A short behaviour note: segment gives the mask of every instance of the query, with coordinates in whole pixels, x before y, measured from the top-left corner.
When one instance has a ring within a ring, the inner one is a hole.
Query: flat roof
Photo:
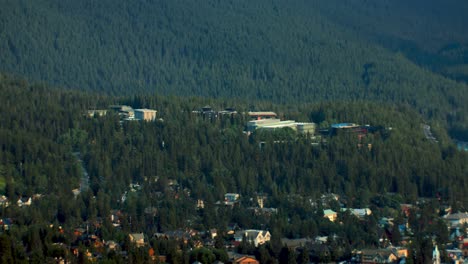
[[[315,123],[301,122],[297,122],[295,123],[299,126],[312,125],[317,125]]]
[[[259,127],[262,128],[278,128],[290,126],[294,126],[296,125],[295,121],[289,120],[287,121],[281,121],[277,123],[268,124],[264,124],[266,125]]]
[[[267,112],[248,112],[248,115],[253,116],[276,116],[278,115],[274,112],[269,111]]]
[[[332,126],[330,127],[335,128],[349,128],[356,127],[359,125],[352,123],[338,123],[336,124],[332,124]]]
[[[259,120],[252,120],[247,122],[250,124],[254,124],[271,123],[277,123],[282,121],[279,119],[261,119]]]
[[[143,112],[157,112],[157,110],[149,109],[145,109],[147,108],[143,109],[134,109],[134,111]]]

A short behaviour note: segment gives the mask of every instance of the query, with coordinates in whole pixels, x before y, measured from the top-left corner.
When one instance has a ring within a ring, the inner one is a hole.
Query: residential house
[[[364,218],[364,217],[372,214],[372,211],[368,208],[359,209],[349,208],[342,208],[341,211],[348,211],[352,214],[359,218]]]
[[[110,214],[110,218],[111,222],[114,227],[120,227],[121,221],[121,220],[123,216],[122,212],[119,210],[111,210]]]
[[[0,206],[3,207],[7,207],[9,206],[9,202],[7,197],[5,195],[1,195],[0,198]]]
[[[245,256],[235,259],[233,263],[236,264],[259,264],[259,261],[252,257],[246,256]]]
[[[452,259],[453,262],[451,263],[464,263],[463,260],[464,259],[463,255],[463,251],[459,249],[448,249],[444,251],[446,252],[446,253],[449,258]]]
[[[184,242],[184,243],[188,243],[188,241],[192,239],[192,237],[196,236],[198,235],[198,231],[191,229],[187,230],[180,230],[168,231],[164,233],[155,233],[154,235],[159,238],[172,239]]]
[[[231,235],[235,234],[236,231],[240,230],[240,228],[238,224],[236,223],[230,223],[227,227],[227,234]]]
[[[129,235],[130,241],[136,244],[137,247],[141,247],[145,245],[144,233],[132,233],[130,234]]]
[[[79,237],[86,233],[86,229],[82,228],[76,228],[73,233],[75,237]]]
[[[17,202],[17,204],[19,207],[26,206],[30,206],[32,203],[32,199],[30,196],[29,198],[25,197],[20,197]]]
[[[223,204],[232,206],[238,202],[239,202],[240,196],[238,193],[226,193],[224,197],[224,201],[222,202],[218,201],[217,204]]]
[[[313,241],[313,240],[309,238],[290,239],[286,238],[281,238],[281,243],[290,249],[294,249],[294,250],[298,248],[304,247],[306,244],[314,242]]]
[[[408,249],[404,247],[390,247],[387,249],[390,249],[394,255],[395,254],[399,259],[403,258],[407,258],[408,256]]]
[[[363,249],[361,253],[361,263],[393,263],[397,261],[398,257],[389,249]]]
[[[409,217],[410,212],[413,208],[413,205],[411,204],[400,204],[400,208],[402,212],[403,212],[406,217]]]
[[[324,215],[324,217],[329,219],[332,223],[333,222],[335,221],[337,217],[337,213],[334,211],[330,209],[327,209],[323,211]]]
[[[105,243],[105,244],[108,250],[110,251],[114,251],[118,249],[119,245],[119,244],[112,240],[110,240]]]
[[[211,239],[214,239],[218,234],[217,233],[217,229],[213,228],[214,229],[210,229],[209,231]]]
[[[466,213],[458,213],[447,215],[445,218],[448,222],[450,226],[454,227],[464,225],[462,224],[468,223],[468,212],[464,212]]]
[[[226,193],[224,197],[225,197],[225,201],[230,202],[235,202],[239,200],[240,196],[238,193]]]
[[[10,218],[2,218],[4,219],[0,219],[0,225],[4,231],[9,230],[13,223],[12,219]]]
[[[256,247],[270,241],[271,237],[271,235],[269,231],[261,230],[255,230],[251,229],[249,230],[245,230],[237,231],[234,236],[236,242],[241,242],[245,239],[248,242],[252,242],[255,246]]]
[[[204,200],[200,199],[198,199],[197,202],[196,208],[199,209],[203,209],[205,207],[204,202]]]

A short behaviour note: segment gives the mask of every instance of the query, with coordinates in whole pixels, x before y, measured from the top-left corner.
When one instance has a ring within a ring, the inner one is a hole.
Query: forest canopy
[[[116,95],[146,93],[268,100],[279,103],[296,103],[341,100],[366,100],[384,102],[405,103],[414,106],[428,118],[434,117],[451,123],[466,123],[468,86],[438,74],[450,71],[462,74],[466,60],[466,3],[454,0],[441,6],[437,1],[413,1],[409,7],[406,1],[382,1],[374,4],[364,0],[345,3],[322,1],[216,1],[212,0],[194,1],[37,1],[8,1],[0,11],[0,53],[0,69],[36,81],[42,81],[61,86]],[[434,49],[441,52],[432,56]],[[377,19],[381,14],[385,22]],[[432,29],[427,30],[422,24]]]

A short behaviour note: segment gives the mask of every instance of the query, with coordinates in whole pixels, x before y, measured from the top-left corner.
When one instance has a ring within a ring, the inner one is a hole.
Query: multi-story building
[[[305,133],[314,134],[315,132],[315,127],[316,127],[315,123],[298,123],[293,120],[289,120],[281,121],[280,119],[273,118],[269,119],[252,120],[247,123],[247,131],[252,132],[257,129],[272,130],[284,128],[288,127],[301,133],[307,134]]]
[[[134,111],[135,119],[147,121],[153,121],[156,119],[156,115],[157,111],[156,110],[148,109],[135,109]]]

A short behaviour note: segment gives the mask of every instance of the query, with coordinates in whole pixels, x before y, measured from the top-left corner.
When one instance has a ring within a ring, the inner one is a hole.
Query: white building
[[[247,123],[247,131],[252,132],[258,129],[272,130],[284,128],[288,127],[300,133],[304,133],[315,134],[315,127],[316,127],[315,123],[307,123],[297,122],[293,120],[289,120],[281,121],[280,119],[273,118],[269,119],[252,120]]]
[[[256,247],[270,241],[271,237],[270,231],[249,229],[250,230],[245,230],[237,231],[234,236],[236,242],[241,242],[245,239],[248,243],[249,242],[253,243]]]

